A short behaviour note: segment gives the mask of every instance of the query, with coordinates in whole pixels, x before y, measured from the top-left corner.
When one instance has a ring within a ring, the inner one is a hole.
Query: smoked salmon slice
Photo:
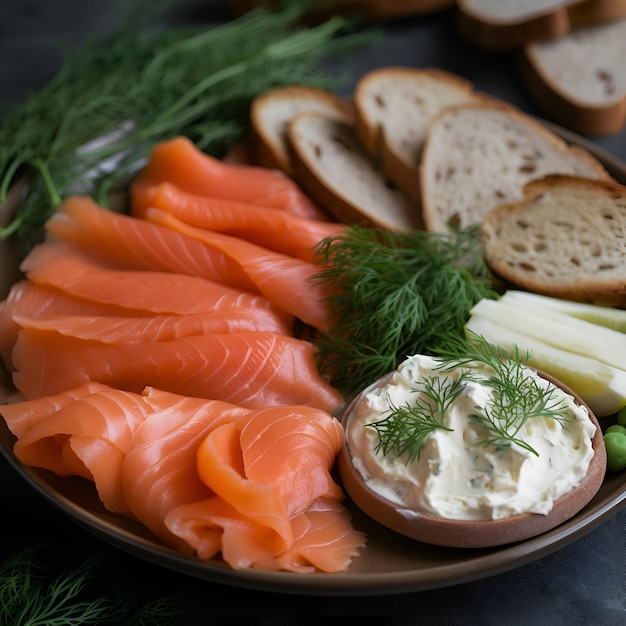
[[[5,420],[12,433],[17,437],[21,437],[31,428],[57,412],[62,408],[85,396],[109,387],[99,383],[91,381],[78,387],[53,395],[46,396],[35,400],[17,402],[0,406],[0,414]]]
[[[122,316],[143,315],[143,311],[136,311],[115,305],[95,302],[78,298],[53,287],[44,285],[37,285],[29,281],[23,280],[13,285],[6,299],[0,307],[0,354],[8,371],[12,370],[11,352],[15,343],[20,326],[15,320],[19,317],[42,319],[46,317],[58,315],[85,316],[95,320],[101,316]]]
[[[22,263],[21,268],[32,283],[56,288],[81,299],[132,310],[164,314],[184,314],[205,313],[220,308],[247,306],[256,306],[273,311],[280,317],[287,319],[285,313],[260,294],[248,292],[200,277],[168,272],[121,270],[113,269],[59,243],[45,242],[33,248]]]
[[[289,404],[304,404],[333,412],[339,408],[343,398],[318,372],[313,345],[307,341],[276,333],[264,332],[240,332],[191,336],[168,341],[130,344],[107,344],[65,336],[53,331],[24,328],[19,331],[13,354],[13,383],[28,400],[54,394],[92,380],[118,388],[139,393],[148,385],[175,393],[224,401],[250,408]]]
[[[186,554],[193,554],[193,547],[183,538],[170,532],[165,523],[165,518],[171,510],[181,505],[210,497],[213,493],[200,478],[196,468],[196,452],[199,445],[209,432],[223,424],[243,419],[250,414],[251,410],[218,401],[179,396],[157,389],[146,389],[145,400],[154,412],[150,419],[142,423],[135,434],[133,446],[125,458],[122,469],[122,486],[133,515],[163,541]]]
[[[75,394],[77,398],[30,426],[17,440],[13,450],[15,455],[23,464],[47,469],[61,476],[80,476],[95,483],[100,499],[109,511],[129,514],[130,510],[123,492],[121,470],[126,454],[131,449],[134,434],[138,427],[152,411],[140,395],[111,388],[105,389],[99,388],[92,393],[82,394],[83,387]],[[19,410],[32,414],[32,406],[27,400],[22,408],[18,403],[2,413],[11,429],[12,415],[18,415],[16,419],[24,423],[24,417],[19,417]]]
[[[278,209],[229,200],[191,194],[180,189],[170,183],[167,182],[151,186],[135,184],[131,186],[132,208],[133,215],[144,219],[149,208],[163,209],[191,226],[237,236],[275,251],[283,253],[311,262],[315,260],[315,252],[321,241],[326,238],[339,235],[344,229],[343,225],[338,223],[305,218]]]
[[[237,307],[232,310],[222,309],[202,314],[178,315],[159,315],[135,317],[104,315],[95,316],[83,315],[52,315],[33,317],[14,316],[14,320],[18,328],[30,328],[53,331],[65,336],[111,344],[122,343],[141,343],[172,340],[195,335],[249,331],[259,331],[290,334],[292,327],[264,308],[250,307]]]
[[[341,489],[332,478],[330,472],[343,438],[340,423],[325,412],[305,407],[274,407],[254,412],[246,419],[225,424],[211,431],[201,443],[197,453],[198,475],[215,494],[205,500],[180,506],[167,514],[166,523],[170,531],[185,538],[202,558],[212,558],[218,546],[223,557],[233,568],[258,567],[265,569],[291,569],[295,571],[312,571],[316,568],[305,559],[302,544],[294,550],[301,558],[285,555],[292,552],[295,538],[302,542],[303,519],[307,519],[307,527],[321,527],[315,517],[307,518],[309,511],[333,510],[333,514],[342,517],[345,513],[341,508],[319,503],[325,501],[338,503],[344,497]],[[340,535],[344,550],[338,547],[334,558],[322,564],[326,571],[340,571],[346,568],[355,552],[355,547],[364,544],[361,533],[345,534],[342,526]],[[337,539],[328,533],[324,538],[327,545]]]
[[[245,290],[255,291],[255,286],[239,266],[221,251],[157,224],[99,207],[94,200],[86,196],[70,196],[45,224],[48,235],[54,239],[97,259],[114,268],[136,270],[150,270],[199,276]]]
[[[314,277],[320,273],[319,266],[285,254],[279,253],[232,236],[188,225],[168,212],[153,208],[146,211],[146,219],[159,223],[220,250],[238,263],[260,292],[278,307],[316,329],[321,330],[326,328],[329,315],[326,287],[314,281]]]
[[[326,219],[326,215],[317,207],[291,178],[281,171],[258,166],[227,163],[211,156],[198,149],[192,141],[185,137],[179,136],[167,141],[162,142],[154,147],[144,168],[135,180],[137,185],[170,182],[180,188],[194,194],[244,202],[285,210],[299,216],[317,219]]]

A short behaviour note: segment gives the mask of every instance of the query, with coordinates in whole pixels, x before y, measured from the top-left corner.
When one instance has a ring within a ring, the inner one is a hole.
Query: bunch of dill
[[[396,232],[353,225],[348,227],[342,235],[325,240],[319,249],[317,260],[322,269],[314,279],[328,287],[331,316],[328,329],[314,338],[320,370],[330,376],[332,384],[346,394],[356,393],[396,367],[407,356],[420,353],[433,355],[463,334],[469,310],[483,297],[496,297],[491,282],[491,275],[484,261],[478,228],[443,233],[423,231]]]
[[[14,106],[0,123],[0,203],[5,201],[9,187],[26,174],[29,183],[15,218],[0,233],[0,240],[15,234],[29,247],[42,236],[44,223],[70,193],[89,193],[102,205],[107,207],[107,195],[114,182],[126,180],[141,167],[154,144],[184,134],[206,151],[218,157],[244,134],[247,126],[249,104],[254,97],[268,88],[297,82],[331,88],[336,81],[321,68],[322,60],[341,53],[347,53],[375,39],[380,33],[357,29],[352,21],[337,17],[313,26],[303,26],[302,18],[310,4],[306,0],[289,1],[275,9],[259,8],[231,21],[207,26],[157,27],[168,3],[134,0],[121,28],[107,39],[91,42],[68,54],[62,69],[44,88]]]

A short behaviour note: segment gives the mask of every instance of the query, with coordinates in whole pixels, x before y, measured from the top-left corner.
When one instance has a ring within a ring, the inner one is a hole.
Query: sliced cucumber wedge
[[[523,302],[538,308],[554,310],[572,317],[580,319],[618,331],[626,334],[626,310],[605,306],[575,302],[528,292],[513,290],[507,290],[500,299],[501,302],[513,305]]]
[[[482,299],[471,310],[469,315],[481,317],[544,342],[554,347],[594,359],[626,371],[626,334],[582,319],[570,316],[557,310],[538,307],[523,299],[502,299],[498,300]]]
[[[626,405],[626,371],[612,366],[592,358],[559,348],[518,330],[514,330],[480,315],[472,315],[465,326],[466,334],[470,340],[473,333],[482,337],[491,344],[498,345],[512,354],[517,347],[522,355],[529,350],[532,354],[529,365],[550,375],[569,387],[583,399],[597,416],[612,415]]]

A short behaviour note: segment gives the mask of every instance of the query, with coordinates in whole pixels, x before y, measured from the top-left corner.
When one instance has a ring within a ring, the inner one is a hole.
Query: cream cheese
[[[499,519],[522,513],[548,514],[557,498],[576,487],[586,473],[594,453],[592,444],[595,428],[585,407],[576,404],[573,397],[558,388],[554,392],[564,408],[564,419],[558,420],[548,417],[529,417],[516,437],[533,447],[538,455],[514,442],[510,446],[483,445],[485,438],[484,427],[469,418],[477,407],[484,407],[491,397],[492,389],[483,383],[491,374],[487,368],[472,370],[480,379],[468,381],[445,412],[442,423],[448,430],[436,429],[429,436],[418,458],[409,462],[405,455],[399,458],[391,453],[385,455],[379,449],[379,436],[372,424],[388,416],[393,407],[401,407],[414,402],[421,388],[417,382],[433,377],[458,376],[460,369],[444,374],[434,359],[423,355],[414,355],[405,360],[397,369],[388,383],[364,394],[347,428],[348,443],[353,464],[371,489],[399,506],[444,518],[462,520],[480,520]],[[535,378],[545,388],[555,386],[536,374],[531,368],[523,367],[524,374]]]

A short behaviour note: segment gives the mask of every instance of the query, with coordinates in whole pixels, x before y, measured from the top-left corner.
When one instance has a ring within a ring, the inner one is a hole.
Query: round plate
[[[548,555],[577,540],[614,515],[626,502],[626,473],[608,473],[599,491],[589,504],[571,519],[550,531],[528,540],[497,548],[471,549],[449,548],[428,545],[404,537],[380,525],[363,513],[350,502],[346,503],[352,513],[354,527],[367,533],[368,543],[345,574],[303,574],[249,570],[233,570],[219,560],[203,560],[183,555],[163,545],[142,525],[124,517],[107,511],[100,502],[93,484],[80,478],[61,478],[45,470],[23,466],[12,453],[14,437],[0,419],[0,452],[28,484],[75,522],[102,539],[129,553],[166,568],[199,578],[230,585],[273,592],[319,595],[368,595],[418,591],[449,586],[483,578],[507,571]],[[544,122],[569,142],[583,146],[599,158],[612,176],[621,183],[626,184],[626,166],[615,158],[574,134]],[[0,285],[10,283],[9,277],[13,264],[7,261],[6,253],[0,250],[5,262],[0,262]]]

